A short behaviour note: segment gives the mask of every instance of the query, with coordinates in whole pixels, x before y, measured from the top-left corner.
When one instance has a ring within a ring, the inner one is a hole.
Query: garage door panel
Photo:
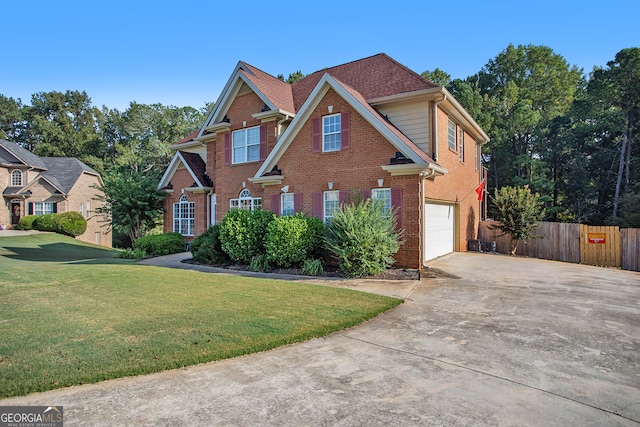
[[[454,205],[448,204],[425,203],[424,237],[425,245],[425,261],[430,260],[454,251]]]

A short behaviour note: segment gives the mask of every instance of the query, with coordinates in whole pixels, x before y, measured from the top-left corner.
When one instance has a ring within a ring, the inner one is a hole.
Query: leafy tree
[[[24,120],[25,113],[25,109],[20,99],[8,98],[4,95],[0,95],[0,138],[19,143],[23,143],[25,135],[24,134],[26,123]]]
[[[496,188],[506,185],[529,185],[543,194],[545,201],[551,203],[554,183],[549,163],[560,163],[552,157],[559,152],[549,148],[550,123],[557,117],[565,115],[569,111],[579,86],[582,72],[576,67],[570,67],[564,58],[545,46],[510,46],[486,64],[478,74],[468,80],[476,82],[483,101],[483,109],[492,115],[492,127],[488,130],[491,141],[486,149],[489,156],[490,182]]]
[[[92,106],[90,98],[86,92],[68,91],[64,93],[55,91],[49,92],[42,92],[32,95],[31,105],[28,110],[28,143],[33,152],[38,156],[76,157],[99,170],[103,170],[104,146],[97,132],[97,117],[99,110]]]
[[[421,76],[440,86],[448,86],[451,81],[451,75],[440,69],[436,67],[433,71],[427,70],[421,73]]]
[[[494,195],[491,200],[494,207],[493,216],[498,223],[494,227],[502,232],[502,235],[507,234],[511,236],[510,254],[515,255],[520,241],[525,241],[533,237],[533,230],[537,227],[544,216],[545,212],[541,205],[539,194],[533,194],[528,187],[511,187],[507,186],[500,189],[495,189]]]
[[[290,73],[287,79],[285,80],[283,74],[278,74],[277,77],[280,80],[290,84],[294,83],[300,80],[306,76],[299,70],[298,70],[293,73]]]
[[[104,185],[96,187],[105,194],[97,198],[105,204],[96,209],[97,213],[103,216],[105,223],[112,227],[114,231],[125,234],[129,237],[132,243],[156,226],[163,213],[163,202],[166,195],[163,191],[157,189],[159,178],[153,171],[139,172],[127,167],[119,167],[111,170],[103,176]]]

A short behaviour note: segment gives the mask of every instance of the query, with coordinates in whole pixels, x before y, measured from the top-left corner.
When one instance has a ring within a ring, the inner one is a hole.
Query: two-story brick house
[[[397,209],[399,227],[404,228],[404,243],[396,257],[397,266],[416,268],[429,260],[453,251],[466,251],[468,240],[475,239],[481,209],[475,191],[481,181],[480,148],[489,138],[446,89],[427,80],[384,54],[374,56],[315,72],[292,84],[286,83],[244,62],[239,62],[203,126],[198,132],[171,146],[176,152],[159,185],[169,193],[165,206],[165,231],[180,231],[189,240],[220,220],[230,208],[254,209],[260,208],[284,215],[302,212],[328,220],[339,203],[370,197],[382,201],[389,210]]]
[[[102,206],[102,202],[95,199],[103,193],[94,187],[103,184],[100,174],[76,158],[68,157],[39,157],[15,143],[0,139],[0,191],[3,197],[3,205],[0,209],[0,224],[8,228],[15,227],[22,216],[73,211],[79,211],[87,221],[87,230],[77,239],[90,243],[111,247],[111,231],[100,222],[101,216],[95,215],[95,208]]]

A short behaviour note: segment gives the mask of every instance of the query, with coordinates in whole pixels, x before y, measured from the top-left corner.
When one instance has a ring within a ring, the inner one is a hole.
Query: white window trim
[[[185,236],[194,236],[195,216],[195,202],[189,202],[186,196],[182,195],[179,201],[173,204],[173,231],[181,234]],[[187,210],[188,216],[182,218],[182,211],[183,213],[182,205],[187,205]],[[186,233],[182,234],[183,224],[186,221]],[[178,215],[176,218],[176,206],[178,209]],[[177,228],[176,225],[176,220],[177,222]]]
[[[20,170],[16,169],[11,172],[11,186],[23,186],[23,172]]]
[[[457,147],[457,125],[450,119],[448,119],[448,126],[447,130],[448,134],[447,136],[448,144],[448,148],[453,151],[456,151]]]
[[[464,158],[465,155],[464,150],[464,131],[460,126],[459,128],[458,136],[459,140],[458,142],[459,148],[459,158],[461,163],[464,163],[465,159]]]
[[[332,190],[330,191],[324,191],[323,196],[323,219],[326,224],[328,222],[334,217],[333,212],[340,207],[340,194],[339,190]],[[336,207],[331,212],[327,212],[327,197],[329,194],[334,195],[338,200],[331,200],[331,202],[337,202]]]
[[[86,219],[90,219],[91,217],[91,206],[90,201],[87,201],[85,206],[86,208]]]
[[[280,212],[281,216],[291,216],[295,215],[295,200],[294,193],[283,193],[281,195]],[[285,213],[285,207],[287,204],[290,206]],[[285,203],[285,199],[288,199],[287,203]]]
[[[371,190],[371,199],[375,201],[380,201],[383,203],[385,214],[386,212],[387,218],[391,216],[393,212],[393,207],[391,201],[391,188],[375,188]],[[384,194],[385,196],[383,199],[380,195]]]
[[[260,126],[251,127],[237,130],[232,132],[231,139],[231,150],[232,164],[239,164],[253,162],[260,160]],[[237,161],[235,153],[236,147],[234,147],[234,136],[239,134],[244,132],[244,145],[236,148],[244,148],[244,161]],[[250,130],[254,130],[257,129],[258,133],[258,138],[257,143],[248,144],[248,135]],[[258,146],[258,158],[254,159],[249,159],[249,148],[254,146]]]
[[[336,113],[338,114],[334,114],[323,116],[321,125],[322,127],[322,152],[329,152],[340,151],[341,147],[341,132],[342,128],[341,117],[341,113]],[[333,117],[338,117],[339,127],[337,131],[325,133],[325,120]],[[339,143],[337,148],[329,149],[326,148],[326,143],[325,138],[330,135],[335,135],[337,134],[339,138]]]

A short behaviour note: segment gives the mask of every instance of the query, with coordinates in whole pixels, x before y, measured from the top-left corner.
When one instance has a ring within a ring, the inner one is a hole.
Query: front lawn
[[[360,323],[400,304],[402,300],[343,289],[283,281],[211,274],[138,265],[118,258],[115,251],[86,244],[54,233],[19,237],[0,238],[0,334],[0,398],[114,378],[149,373],[261,351],[331,333]]]

